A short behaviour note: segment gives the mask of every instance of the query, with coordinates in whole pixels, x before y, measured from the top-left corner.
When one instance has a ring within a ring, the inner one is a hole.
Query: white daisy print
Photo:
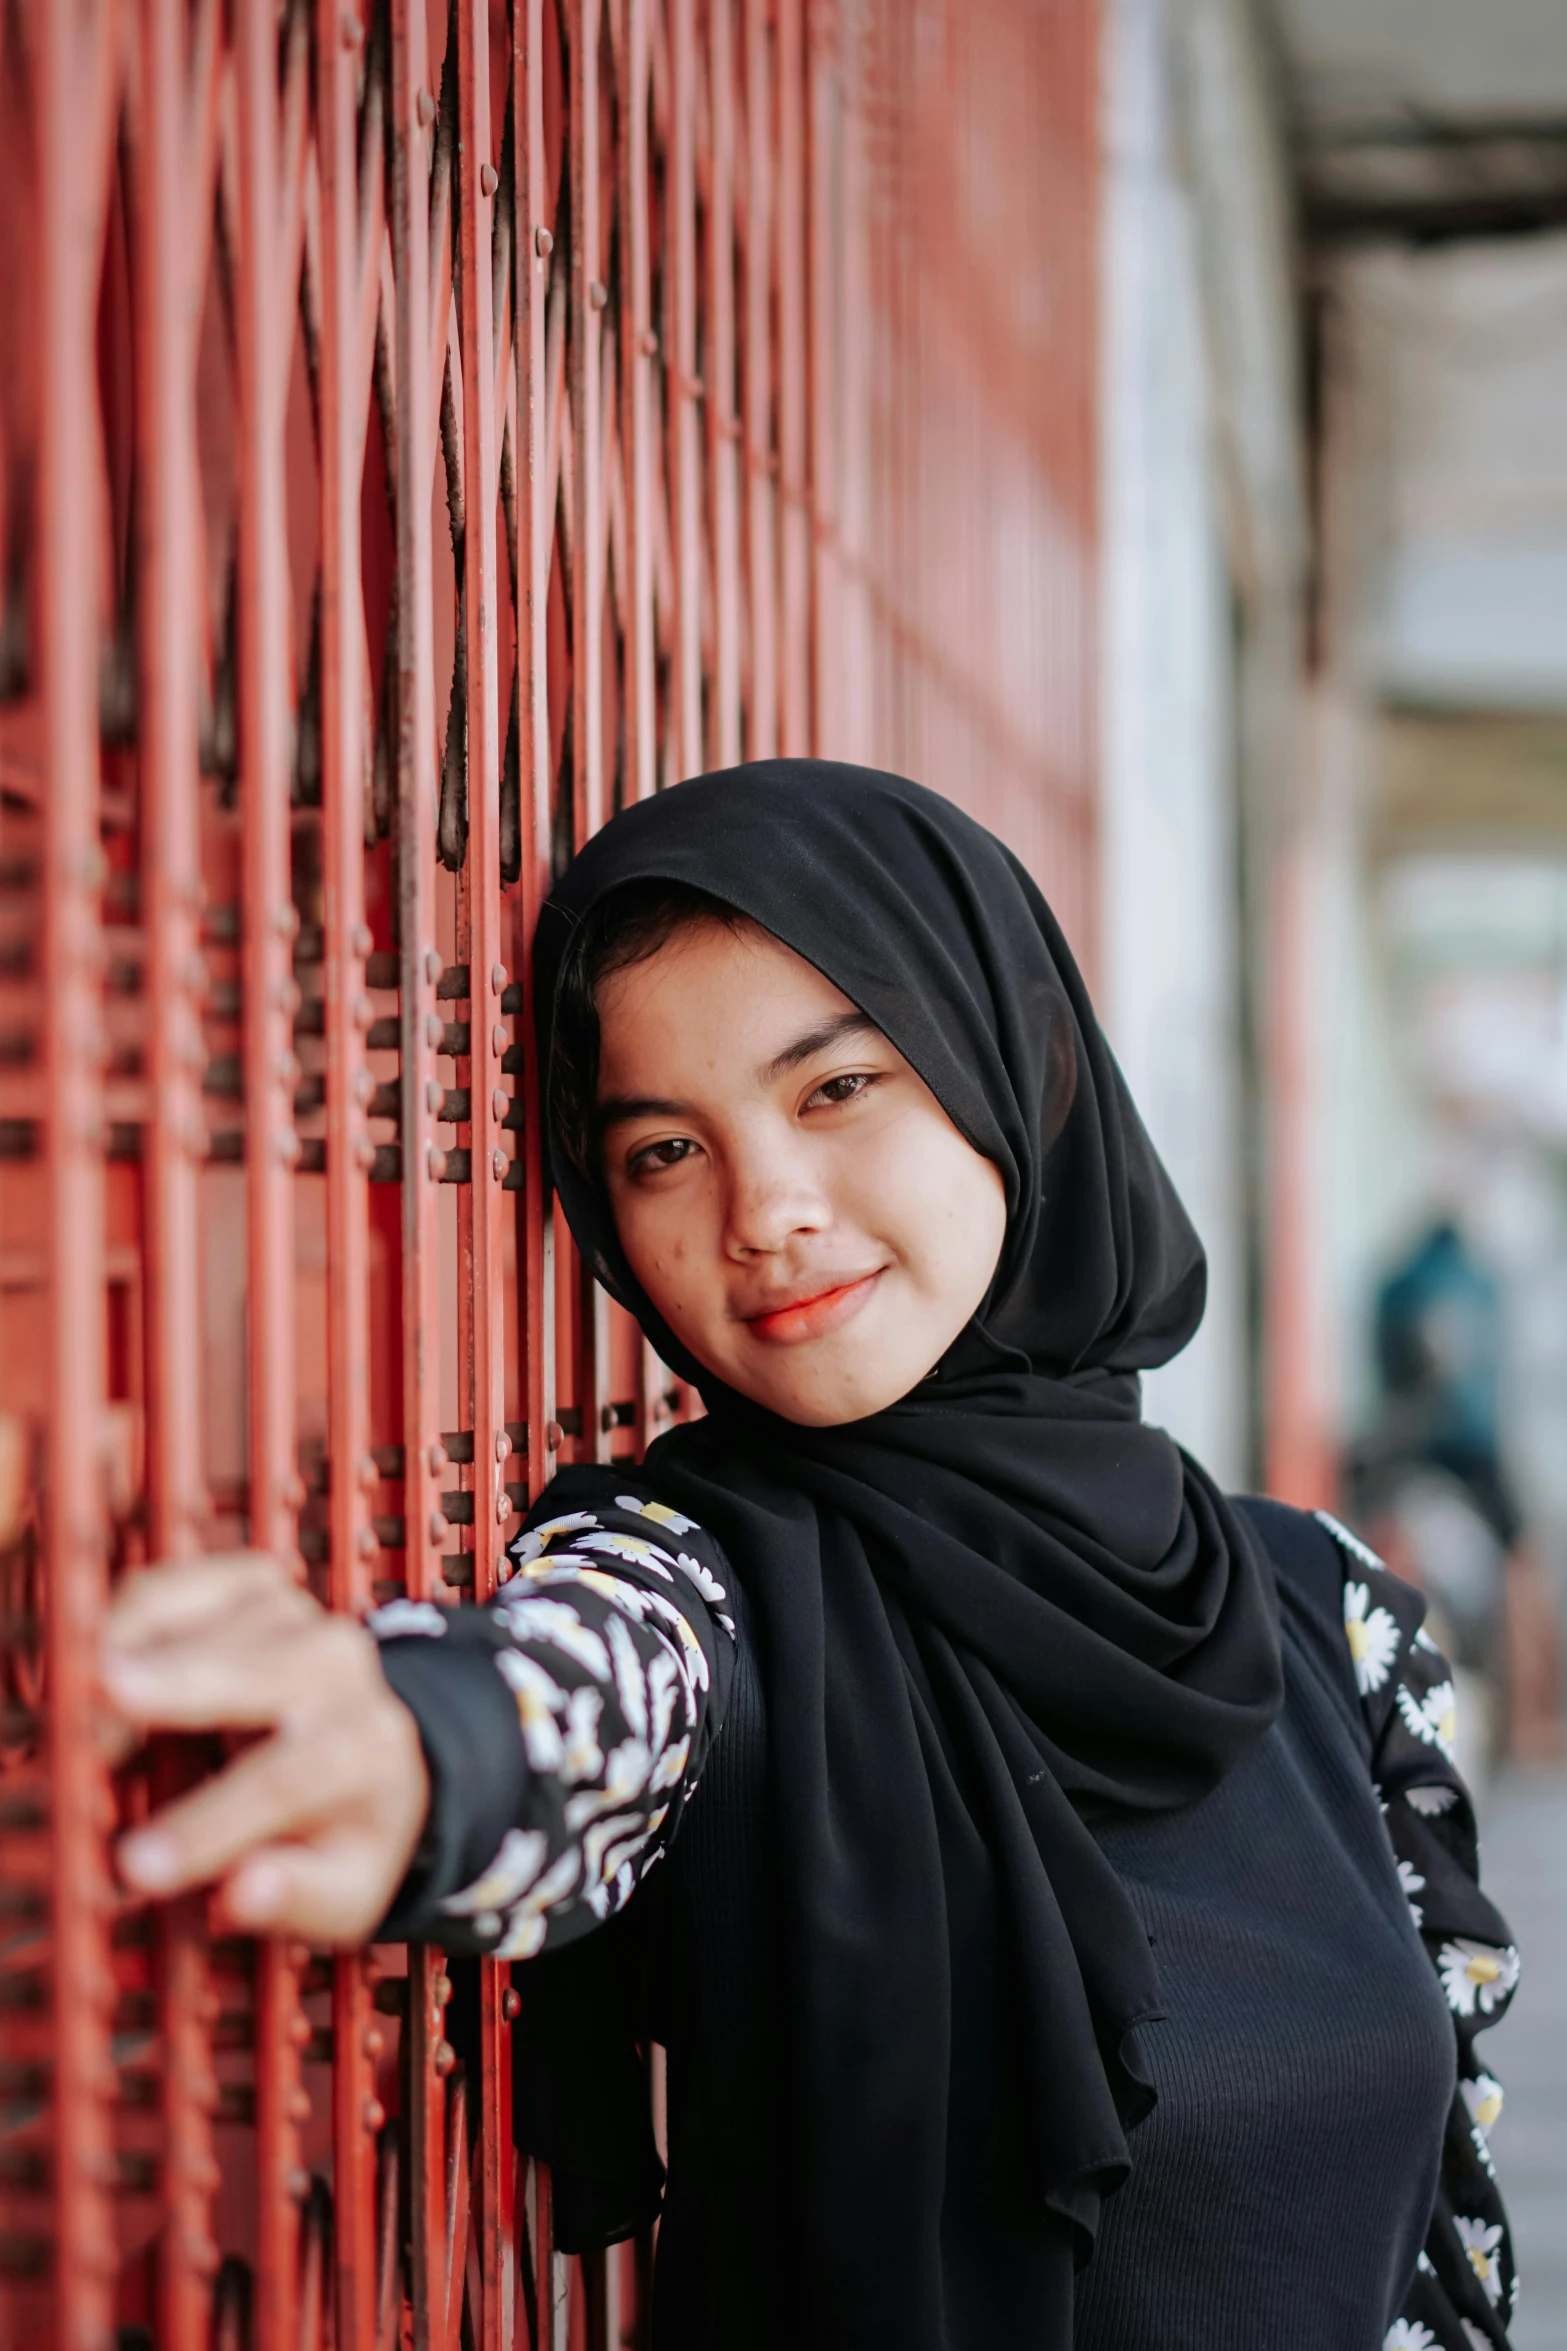
[[[525,1893],[536,1881],[548,1856],[548,1841],[541,1830],[509,1829],[486,1871],[468,1887],[444,1899],[439,1907],[448,1914],[460,1917],[502,1909]]]
[[[493,1612],[496,1619],[515,1640],[531,1639],[548,1644],[586,1668],[598,1680],[608,1682],[611,1672],[609,1655],[599,1634],[583,1622],[577,1611],[568,1604],[536,1595],[500,1603]]]
[[[447,1630],[447,1611],[433,1603],[399,1598],[370,1611],[364,1619],[366,1627],[378,1641],[413,1635],[432,1637],[444,1636]]]
[[[1407,1727],[1415,1737],[1427,1744],[1434,1744],[1450,1762],[1457,1728],[1455,1691],[1449,1679],[1432,1687],[1423,1699],[1416,1698],[1406,1685],[1400,1684],[1396,1694],[1399,1711]]]
[[[1383,1686],[1398,1652],[1401,1637],[1395,1620],[1386,1609],[1371,1606],[1368,1584],[1361,1582],[1346,1582],[1344,1589],[1344,1625],[1360,1695],[1371,1695]]]
[[[1383,2351],[1440,2351],[1438,2340],[1423,2323],[1399,2318],[1388,2331],[1384,2339]]]
[[[1404,1791],[1404,1801],[1422,1817],[1438,1817],[1450,1810],[1458,1802],[1458,1791],[1451,1786],[1444,1784],[1415,1785]]]
[[[694,1556],[682,1552],[676,1556],[676,1565],[696,1587],[704,1599],[716,1606],[727,1598],[726,1590]]]
[[[1472,2351],[1492,2351],[1491,2340],[1475,2322],[1465,2318],[1460,2321],[1466,2341],[1472,2347]]]
[[[1519,1976],[1519,1959],[1515,1948],[1498,1949],[1464,1938],[1445,1943],[1436,1963],[1450,2007],[1459,2015],[1490,2014],[1514,1989]]]
[[[1418,1928],[1423,1924],[1423,1909],[1413,1896],[1425,1888],[1426,1881],[1407,1860],[1399,1860],[1397,1864],[1400,1882],[1414,1922]]]
[[[542,1948],[547,1931],[544,1913],[568,1899],[577,1885],[581,1866],[581,1850],[572,1844],[509,1914],[505,1936],[492,1954],[496,1959],[515,1960],[531,1958]]]
[[[660,1502],[645,1502],[629,1495],[618,1495],[615,1499],[618,1508],[644,1517],[664,1528],[673,1536],[678,1538],[696,1529],[696,1523]]]
[[[1500,2301],[1501,2273],[1496,2253],[1504,2235],[1501,2225],[1455,2215],[1454,2226],[1488,2300],[1494,2305]]]
[[[1482,2072],[1475,2078],[1461,2080],[1459,2086],[1472,2121],[1481,2131],[1488,2131],[1499,2118],[1503,2108],[1504,2092],[1501,2084],[1486,2072]]]
[[[514,1694],[526,1752],[533,1771],[555,1775],[561,1768],[566,1748],[555,1716],[567,1712],[568,1695],[538,1661],[526,1652],[507,1649],[495,1653],[495,1668]]]
[[[574,1550],[601,1554],[650,1569],[668,1581],[673,1582],[673,1562],[669,1553],[661,1547],[642,1537],[612,1532],[597,1532],[580,1536],[574,1544]]]
[[[519,1569],[524,1567],[546,1550],[560,1535],[598,1528],[599,1522],[594,1513],[578,1511],[551,1519],[535,1528],[521,1531],[507,1547],[508,1555]]]

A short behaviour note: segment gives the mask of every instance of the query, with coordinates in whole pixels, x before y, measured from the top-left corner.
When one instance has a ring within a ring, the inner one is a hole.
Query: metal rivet
[[[442,1180],[446,1174],[448,1161],[446,1152],[438,1146],[431,1144],[427,1149],[427,1171],[430,1179],[438,1182]]]
[[[282,1484],[281,1497],[286,1507],[296,1511],[302,1507],[306,1499],[306,1489],[303,1477],[296,1470]],[[308,1958],[308,1947],[303,1947]]]
[[[495,1515],[498,1523],[504,1523],[511,1515],[513,1506],[509,1495],[503,1490],[496,1496]]]
[[[352,952],[359,957],[366,957],[371,953],[373,946],[373,935],[368,926],[362,922],[355,926],[351,939]]]
[[[435,120],[437,110],[434,96],[426,89],[421,89],[418,93],[416,101],[416,114],[419,125],[428,129]]]
[[[366,2130],[373,2133],[381,2129],[386,2119],[384,2106],[377,2098],[371,2097],[366,2099],[363,2110],[363,2119]]]
[[[291,978],[283,978],[276,983],[273,993],[273,1000],[279,1010],[286,1014],[291,1015],[298,1010],[302,1000],[302,992],[297,982]]]
[[[280,1131],[276,1139],[276,1145],[278,1156],[283,1163],[291,1166],[297,1164],[301,1156],[302,1146],[297,1132],[289,1129]]]
[[[309,2196],[311,2183],[309,2174],[302,2166],[290,2168],[285,2177],[285,2192],[290,2200],[298,2204],[303,2204]]]
[[[424,959],[425,974],[428,981],[432,985],[440,980],[444,967],[440,954],[432,948],[427,950]]]
[[[487,162],[480,167],[479,183],[482,194],[487,198],[494,197],[498,184],[498,175],[493,165]]]
[[[362,1171],[368,1172],[374,1164],[376,1153],[376,1146],[369,1136],[362,1135],[358,1138],[355,1148],[355,1162]]]
[[[521,2003],[520,1995],[512,1986],[503,1991],[501,2007],[504,2020],[509,2023],[520,2013]]]
[[[504,1429],[497,1433],[495,1441],[495,1454],[498,1462],[504,1462],[510,1455],[513,1449],[511,1439]]]
[[[354,1023],[361,1031],[368,1031],[375,1019],[374,1005],[368,994],[361,994],[355,999],[352,1016]]]
[[[425,1039],[428,1046],[433,1050],[441,1045],[444,1033],[444,1025],[437,1015],[431,1014],[426,1016],[425,1029]]]
[[[535,228],[534,239],[536,253],[540,259],[548,259],[553,249],[553,238],[551,232],[542,225]]]
[[[638,347],[644,356],[655,357],[659,349],[659,339],[655,330],[644,328],[638,338]]]
[[[291,1052],[286,1052],[279,1057],[275,1067],[275,1076],[280,1085],[291,1088],[297,1083],[301,1073],[301,1066],[296,1055]]]
[[[359,1531],[357,1538],[357,1547],[361,1557],[369,1557],[375,1554],[380,1547],[373,1528],[364,1525]]]
[[[504,1053],[509,1041],[507,1031],[504,1024],[497,1022],[492,1031],[492,1041],[493,1049],[497,1055]]]
[[[429,1539],[433,1545],[444,1541],[450,1530],[450,1523],[443,1512],[436,1510],[431,1513],[429,1521]]]
[[[506,1153],[498,1147],[492,1153],[492,1172],[497,1179],[502,1178],[506,1172],[508,1161]]]
[[[429,1446],[427,1452],[427,1463],[431,1475],[437,1475],[449,1465],[449,1455],[445,1445],[437,1441]]]
[[[560,1449],[564,1441],[564,1432],[558,1421],[552,1420],[546,1424],[545,1441],[547,1449],[553,1452]]]
[[[492,990],[497,994],[501,993],[506,984],[507,976],[506,968],[501,962],[497,962],[492,965],[490,978]]]
[[[377,2059],[382,2055],[385,2045],[385,2037],[379,2025],[372,2024],[366,2028],[363,2041],[365,2055],[372,2060]]]
[[[298,910],[291,902],[278,909],[275,918],[275,927],[279,935],[285,939],[292,940],[299,934],[300,922]]]
[[[588,296],[591,307],[596,311],[601,311],[606,307],[608,300],[608,288],[602,281],[590,281]]]
[[[510,1106],[510,1099],[503,1087],[496,1087],[492,1093],[492,1109],[494,1117],[498,1121],[504,1118]]]
[[[376,1090],[376,1082],[373,1074],[368,1068],[362,1067],[356,1072],[353,1084],[354,1095],[361,1106],[368,1106]]]
[[[380,1473],[373,1455],[366,1453],[360,1456],[357,1466],[358,1481],[362,1487],[370,1487],[378,1482]]]
[[[308,2119],[311,2112],[311,2101],[307,2092],[300,2087],[294,2091],[289,2099],[288,2108],[291,2118],[300,2121]]]
[[[436,1982],[432,1990],[432,1996],[437,2010],[443,2010],[451,2000],[453,1988],[450,1977],[443,1974]]]
[[[443,2076],[451,2072],[456,2062],[455,2053],[449,2042],[443,2040],[436,2046],[433,2056],[434,2070]]]

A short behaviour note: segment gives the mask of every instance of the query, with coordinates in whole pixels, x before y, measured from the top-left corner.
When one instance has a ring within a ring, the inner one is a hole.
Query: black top
[[[1272,1579],[1247,1522],[1166,1432],[1141,1420],[1139,1373],[1181,1349],[1203,1312],[1204,1253],[1127,1092],[1059,925],[1016,857],[948,800],[905,779],[834,763],[781,760],[687,781],[623,811],[586,845],[553,889],[536,928],[534,997],[546,1103],[561,1072],[591,1079],[593,943],[627,907],[676,882],[737,908],[832,981],[894,1043],[1005,1189],[1006,1235],[985,1297],[937,1366],[885,1408],[821,1429],[770,1412],[687,1354],[634,1278],[593,1153],[550,1144],[557,1192],[585,1261],[709,1408],[650,1448],[646,1470],[664,1497],[718,1538],[744,1585],[768,1715],[781,1970],[772,2028],[790,2054],[791,2167],[805,2336],[817,2351],[860,2351],[874,2328],[916,2351],[1034,2338],[1040,2351],[1071,2351],[1069,2326],[1042,2333],[1039,2312],[1064,2310],[1150,2100],[1144,2030],[1161,2011],[1160,1980],[1134,1907],[1091,1833],[1095,1818],[1175,1813],[1209,1793],[1266,1732],[1282,1705],[1283,1673]],[[1012,2256],[1005,2299],[990,2230],[1003,2215]],[[809,1255],[777,1278],[823,1270]]]
[[[1066,2330],[1077,2351],[1226,2351],[1263,2342],[1309,2351],[1452,2351],[1504,2341],[1514,2273],[1484,2135],[1501,2093],[1472,2055],[1473,2035],[1504,2008],[1518,1969],[1504,1926],[1475,1885],[1472,1818],[1449,1759],[1451,1691],[1444,1663],[1419,1630],[1423,1604],[1349,1537],[1272,1504],[1251,1504],[1282,1590],[1286,1702],[1280,1721],[1208,1796],[1174,1814],[1096,1825],[1096,1839],[1150,1937],[1168,2016],[1143,2036],[1156,2104],[1132,2135],[1132,2176],[1107,2206],[1087,2271],[1034,2261],[1029,2232],[978,2182],[949,2181],[948,2267],[972,2351],[1051,2343]],[[492,1611],[385,1611],[375,1623],[389,1674],[420,1717],[438,1794],[429,1867],[389,1932],[433,1935],[455,1949],[547,1949],[517,1976],[525,2000],[514,2038],[518,2143],[554,2163],[558,2225],[567,2247],[607,2241],[650,2218],[660,2190],[636,2045],[658,2037],[670,2051],[670,2172],[661,2233],[654,2337],[661,2351],[749,2351],[811,2342],[793,2306],[800,2222],[790,2176],[791,2084],[776,2030],[779,1944],[763,1689],[718,1549],[624,1472],[580,1470],[559,1481],[517,1544],[525,1571]],[[1029,2334],[1014,2331],[1021,2280],[1068,2280],[1060,2306],[1029,2305]],[[511,1808],[494,1862],[459,1891],[474,1852]],[[670,1843],[705,1762],[701,1796]],[[872,2322],[866,2351],[898,2339]],[[990,2012],[1005,2057],[1004,2002]]]

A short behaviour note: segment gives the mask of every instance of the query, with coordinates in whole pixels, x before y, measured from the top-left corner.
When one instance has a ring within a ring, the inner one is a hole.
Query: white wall
[[[1146,1409],[1229,1483],[1244,1479],[1245,1377],[1237,1019],[1239,958],[1230,594],[1208,380],[1198,208],[1178,166],[1173,0],[1114,0],[1107,32],[1106,304],[1103,431],[1104,601],[1101,1014],[1139,1106],[1209,1252],[1209,1307],[1202,1330],[1184,1356],[1146,1381]]]

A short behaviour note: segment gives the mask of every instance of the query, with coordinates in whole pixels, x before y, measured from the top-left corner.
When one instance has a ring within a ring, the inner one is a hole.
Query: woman
[[[1202,1251],[1141,1128],[1049,911],[1008,852],[945,801],[893,777],[786,761],[685,784],[618,817],[574,862],[540,920],[537,988],[557,1190],[588,1261],[709,1409],[653,1446],[643,1470],[566,1470],[511,1547],[516,1575],[486,1611],[395,1603],[371,1621],[390,1700],[355,1666],[369,1737],[337,1735],[335,1797],[323,1793],[329,1730],[297,1729],[320,1628],[297,1599],[263,1642],[216,1629],[196,1571],[118,1626],[105,1683],[137,1721],[193,1719],[179,1667],[223,1644],[260,1720],[258,1646],[296,1695],[274,1794],[207,1792],[121,1848],[134,1883],[220,1876],[235,1920],[321,1933],[317,1846],[334,1838],[367,1925],[420,1840],[385,1932],[528,1961],[516,2047],[519,2139],[552,2160],[565,2241],[600,2243],[650,2218],[660,2195],[636,2053],[651,2037],[669,2048],[670,2114],[655,2330],[671,2346],[898,2346],[900,2351],[1204,2351],[1262,2343],[1335,2351],[1505,2343],[1513,2270],[1483,2133],[1499,2095],[1470,2052],[1517,1977],[1506,1928],[1477,1890],[1469,1803],[1450,1766],[1446,1670],[1419,1630],[1423,1605],[1338,1528],[1268,1504],[1235,1505],[1139,1413],[1138,1375],[1187,1343],[1203,1310]],[[389,1801],[352,1777],[361,1746],[400,1792]]]

